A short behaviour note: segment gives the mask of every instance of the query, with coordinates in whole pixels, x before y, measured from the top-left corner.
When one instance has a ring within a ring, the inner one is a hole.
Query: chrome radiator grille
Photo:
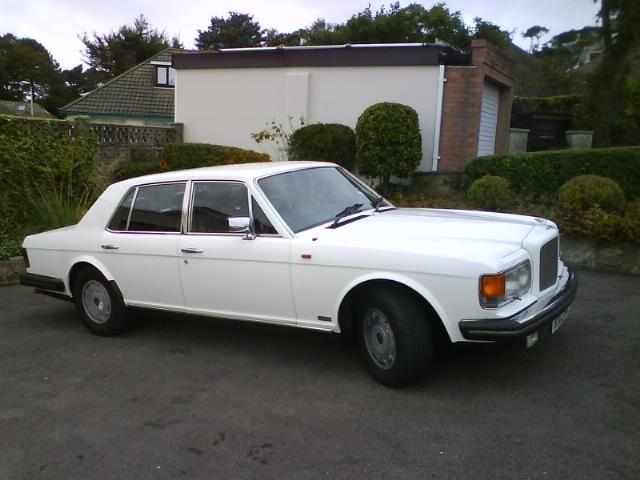
[[[558,273],[558,236],[543,245],[540,252],[539,290],[541,291],[555,284]]]

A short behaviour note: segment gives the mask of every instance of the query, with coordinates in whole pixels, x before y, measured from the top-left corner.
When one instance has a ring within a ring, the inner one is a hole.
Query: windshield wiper
[[[364,205],[361,203],[355,203],[345,208],[341,211],[335,215],[334,220],[330,228],[334,227],[338,224],[339,220],[347,216],[351,215],[360,211],[360,208]]]
[[[380,208],[384,207],[390,209],[384,211],[394,210],[395,208],[387,202],[385,198],[382,196],[378,196],[372,203],[373,208],[374,206],[374,212],[380,212]],[[382,204],[384,203],[385,205]]]

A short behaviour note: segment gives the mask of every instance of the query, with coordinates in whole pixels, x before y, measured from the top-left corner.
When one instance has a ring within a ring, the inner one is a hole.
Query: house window
[[[175,78],[176,74],[175,70],[169,66],[159,65],[155,65],[156,70],[155,83],[156,86],[173,88],[175,85]]]

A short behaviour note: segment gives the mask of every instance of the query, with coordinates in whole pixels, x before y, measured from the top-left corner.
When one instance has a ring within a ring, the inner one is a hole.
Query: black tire
[[[361,297],[356,309],[358,335],[361,351],[370,374],[382,384],[393,387],[407,386],[422,379],[433,359],[433,341],[426,311],[412,294],[400,289],[385,287],[376,287],[368,291]],[[389,354],[394,349],[389,347],[391,338],[395,346],[395,355]],[[393,335],[389,336],[389,327]]]
[[[85,326],[95,334],[103,336],[113,336],[121,333],[129,328],[130,323],[127,317],[125,307],[119,295],[112,286],[98,271],[88,268],[78,273],[73,286],[73,296],[77,310]]]

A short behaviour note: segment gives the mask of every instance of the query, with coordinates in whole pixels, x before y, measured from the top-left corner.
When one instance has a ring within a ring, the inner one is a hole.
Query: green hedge
[[[583,98],[578,95],[559,95],[561,96],[539,97],[518,97],[513,99],[513,112],[516,114],[562,114],[569,115],[573,114]]]
[[[58,205],[82,205],[93,200],[96,193],[93,160],[97,143],[95,136],[84,122],[37,119],[0,115],[0,229],[1,257],[12,255],[7,245],[20,245],[23,234],[51,227],[51,222],[45,216],[46,211],[51,212],[50,202],[54,199]]]
[[[355,166],[355,133],[350,127],[340,124],[329,124],[317,123],[297,129],[289,139],[289,160],[305,160],[334,162],[352,171]]]
[[[617,147],[619,148],[579,150],[564,150],[489,156],[477,158],[468,164],[465,170],[463,185],[466,191],[474,181],[486,175],[496,175],[506,178],[515,192],[540,197],[549,195],[555,197],[563,183],[576,176],[589,174],[611,178],[619,184],[629,200],[640,196],[640,147]]]
[[[233,147],[210,144],[198,143],[176,143],[167,145],[162,152],[161,159],[162,168],[172,170],[194,168],[206,166],[226,165],[235,164],[259,162],[267,162],[271,160],[268,155],[249,150]]]
[[[169,171],[210,166],[271,161],[269,155],[239,148],[209,144],[191,143],[169,144],[164,148],[159,161],[146,161],[122,163],[114,170],[113,179],[117,181],[144,175]]]

